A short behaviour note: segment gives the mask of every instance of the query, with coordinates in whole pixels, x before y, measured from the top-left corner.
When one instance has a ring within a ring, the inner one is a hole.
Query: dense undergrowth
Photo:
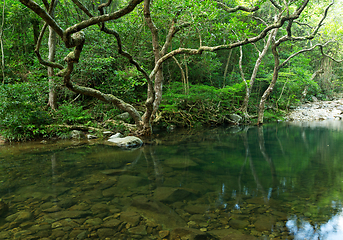
[[[34,80],[20,83],[0,85],[0,135],[8,141],[21,141],[36,138],[68,137],[68,132],[74,127],[85,130],[90,129],[93,133],[101,136],[101,132],[105,130],[124,132],[128,133],[127,124],[134,123],[129,119],[122,121],[116,117],[122,113],[112,105],[106,104],[92,98],[74,95],[67,90],[63,90],[63,97],[56,111],[51,110],[47,105],[48,87],[44,81],[38,82]],[[184,127],[213,126],[232,123],[229,118],[230,113],[241,115],[239,108],[245,94],[245,87],[243,83],[239,83],[221,88],[200,84],[190,84],[186,94],[184,85],[179,82],[174,82],[167,85],[162,103],[154,121],[154,126],[166,129],[171,126]],[[279,87],[269,100],[265,114],[266,122],[281,120],[289,107],[301,103],[301,90],[303,86],[296,88],[292,85],[284,89],[281,98]],[[244,119],[243,124],[254,124],[258,108],[259,92],[253,92],[249,107],[250,119]],[[313,81],[309,98],[314,94],[320,95],[318,86]],[[142,101],[137,98],[134,105],[138,109],[144,111]],[[131,89],[138,95],[145,95],[140,89]],[[122,96],[127,96],[125,91]]]

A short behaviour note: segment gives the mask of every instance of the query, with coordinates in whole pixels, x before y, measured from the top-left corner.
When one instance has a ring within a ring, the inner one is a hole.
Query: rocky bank
[[[327,120],[342,120],[343,114],[343,99],[328,101],[317,101],[315,98],[314,101],[309,103],[306,103],[298,107],[292,111],[290,113],[286,118],[287,121],[302,122],[320,121]]]

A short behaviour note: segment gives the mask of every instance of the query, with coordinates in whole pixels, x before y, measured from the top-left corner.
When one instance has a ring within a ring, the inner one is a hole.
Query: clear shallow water
[[[132,151],[123,151],[97,142],[89,143],[66,142],[42,144],[33,143],[8,146],[0,146],[0,197],[9,209],[2,210],[0,203],[0,239],[193,239],[305,239],[343,239],[343,192],[343,135],[341,122],[337,122],[318,125],[272,125],[260,127],[236,127],[168,133],[147,141],[146,145],[140,149]]]

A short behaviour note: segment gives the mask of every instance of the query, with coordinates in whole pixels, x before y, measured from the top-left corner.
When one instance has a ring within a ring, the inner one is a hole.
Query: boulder
[[[86,137],[86,135],[81,131],[77,130],[73,130],[71,133],[71,138],[74,139],[78,140],[83,139],[87,138]]]
[[[121,120],[125,122],[129,122],[131,119],[131,117],[128,112],[125,112],[116,116],[115,117],[116,120]]]
[[[115,117],[114,119],[116,120],[120,120],[125,122],[128,123],[132,121],[133,121],[133,120],[129,113],[127,112],[125,112],[116,116]],[[142,112],[138,112],[142,117],[143,113]]]
[[[240,116],[236,114],[231,114],[229,115],[228,116],[228,117],[230,120],[231,121],[235,124],[239,124],[243,122],[243,118]]]
[[[134,136],[120,137],[121,135],[117,133],[117,134],[111,136],[108,140],[111,144],[112,145],[125,149],[136,148],[138,148],[142,146],[143,142],[140,138]]]

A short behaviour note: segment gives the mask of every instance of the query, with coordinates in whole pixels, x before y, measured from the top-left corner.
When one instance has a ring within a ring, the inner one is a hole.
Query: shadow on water
[[[59,142],[43,144],[35,143],[6,146],[0,146],[0,239],[148,239],[328,239],[341,239],[343,235],[343,219],[342,196],[343,177],[342,172],[343,141],[342,122],[331,123],[283,124],[254,127],[249,126],[196,130],[162,134],[140,149],[125,151],[105,145],[100,142]]]

